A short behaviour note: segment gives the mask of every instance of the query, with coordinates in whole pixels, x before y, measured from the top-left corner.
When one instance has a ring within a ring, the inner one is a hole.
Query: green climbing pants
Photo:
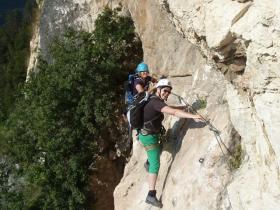
[[[160,147],[158,143],[159,138],[159,134],[146,135],[142,135],[140,132],[139,137],[139,139],[145,148],[147,153],[149,164],[149,173],[158,174],[158,173],[160,166]]]

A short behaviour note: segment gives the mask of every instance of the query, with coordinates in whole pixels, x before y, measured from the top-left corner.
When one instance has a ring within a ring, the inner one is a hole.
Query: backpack
[[[139,77],[138,74],[130,74],[129,73],[128,80],[125,85],[126,86],[125,89],[126,90],[125,93],[125,104],[130,105],[132,104],[135,98],[134,97],[133,93],[134,83],[135,79]]]
[[[127,117],[130,127],[134,128],[135,129],[140,129],[143,127],[144,123],[143,115],[144,115],[143,111],[145,106],[151,97],[149,93],[147,92],[143,92],[138,94],[137,94],[134,101],[132,103],[128,108]]]

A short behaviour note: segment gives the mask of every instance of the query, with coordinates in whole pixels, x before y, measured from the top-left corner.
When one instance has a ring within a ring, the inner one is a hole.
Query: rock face
[[[166,122],[168,128],[173,128],[169,143],[164,147],[161,159],[161,166],[157,188],[165,209],[280,209],[279,197],[280,193],[279,182],[279,146],[277,142],[279,134],[279,115],[280,111],[279,100],[279,70],[280,66],[279,45],[279,9],[280,3],[269,1],[244,1],[218,0],[206,1],[170,0],[157,2],[147,8],[145,1],[129,1],[129,5],[135,5],[138,10],[145,9],[144,17],[132,15],[143,41],[144,52],[146,60],[161,64],[163,60],[153,53],[149,54],[150,48],[146,49],[144,40],[148,39],[152,42],[146,34],[155,34],[158,26],[173,30],[164,32],[160,31],[160,37],[169,36],[165,40],[155,39],[155,44],[161,53],[161,57],[165,57],[163,48],[169,46],[169,53],[184,44],[168,46],[171,39],[175,40],[179,33],[186,45],[189,41],[197,48],[186,53],[192,57],[191,67],[195,63],[198,68],[192,68],[192,83],[189,89],[186,85],[179,94],[188,95],[196,95],[207,98],[207,106],[205,112],[217,128],[222,131],[221,136],[226,145],[230,148],[234,143],[232,133],[235,129],[240,136],[242,147],[242,163],[239,169],[232,171],[227,168],[226,162],[212,133],[206,128],[197,128],[192,124],[180,126],[180,120],[169,117]],[[148,187],[146,179],[147,175],[142,166],[145,159],[145,152],[141,151],[136,141],[133,155],[126,169],[123,179],[115,191],[115,209],[148,209],[144,202]],[[168,16],[169,20],[168,26],[163,25],[162,21],[156,19],[158,9],[164,17]],[[204,59],[193,58],[194,51],[199,51]],[[180,67],[181,72],[176,75],[186,75],[190,73]],[[183,86],[185,79],[181,78],[183,82],[176,82],[174,86]],[[200,157],[204,158],[203,165],[197,161]],[[140,24],[149,17],[152,21]],[[134,13],[133,7],[129,10]],[[174,75],[173,71],[168,75]]]
[[[144,59],[150,66],[152,73],[169,76],[174,85],[174,93],[181,95],[189,103],[195,105],[199,99],[207,100],[207,107],[198,111],[211,119],[211,123],[222,133],[216,137],[209,127],[192,121],[166,116],[165,126],[168,130],[168,141],[164,144],[161,156],[161,165],[157,186],[157,194],[162,200],[164,209],[193,209],[197,210],[220,209],[280,209],[280,185],[279,181],[280,149],[279,143],[280,129],[280,8],[280,2],[271,0],[256,0],[252,1],[240,0],[153,0],[123,0],[124,12],[132,17],[143,45]],[[89,0],[55,1],[45,0],[42,12],[40,28],[40,49],[47,56],[46,48],[49,38],[60,33],[64,25],[70,25],[90,31],[94,29],[94,20],[103,7],[109,3],[114,7],[121,1]],[[125,169],[124,176],[114,192],[115,210],[155,209],[144,203],[148,189],[147,174],[143,166],[147,156],[140,144],[135,139],[131,158]],[[169,103],[178,103],[177,97],[171,96]],[[230,157],[222,142],[229,148],[234,158]],[[238,149],[241,143],[241,153]]]
[[[40,25],[40,32],[39,30],[40,38],[40,46],[41,54],[47,59],[49,59],[48,52],[48,48],[51,41],[54,37],[58,37],[62,35],[68,27],[70,27],[76,30],[83,30],[91,32],[94,28],[94,22],[104,7],[107,6],[116,7],[118,4],[118,2],[113,2],[109,0],[72,0],[44,0],[42,7],[42,11]]]

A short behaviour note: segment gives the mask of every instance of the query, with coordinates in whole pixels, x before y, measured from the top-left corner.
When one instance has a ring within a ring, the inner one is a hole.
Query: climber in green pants
[[[199,121],[203,121],[200,115],[195,115],[184,111],[180,109],[173,108],[167,105],[165,102],[171,92],[172,88],[170,81],[167,79],[161,79],[156,86],[156,91],[155,96],[157,97],[152,97],[145,106],[143,116],[144,121],[144,125],[140,132],[139,137],[140,142],[142,143],[147,153],[148,158],[148,162],[146,164],[148,167],[149,176],[148,178],[149,186],[149,190],[148,194],[146,198],[146,203],[147,203],[160,208],[162,207],[162,203],[157,199],[155,187],[158,173],[160,166],[160,155],[159,136],[162,126],[162,122],[164,118],[163,113],[171,114],[177,117],[184,118],[192,118]]]

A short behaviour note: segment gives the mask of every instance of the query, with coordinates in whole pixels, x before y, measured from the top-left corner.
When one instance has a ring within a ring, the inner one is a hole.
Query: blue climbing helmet
[[[138,64],[136,69],[136,73],[145,72],[149,72],[148,65],[146,63],[142,62],[143,63]]]

